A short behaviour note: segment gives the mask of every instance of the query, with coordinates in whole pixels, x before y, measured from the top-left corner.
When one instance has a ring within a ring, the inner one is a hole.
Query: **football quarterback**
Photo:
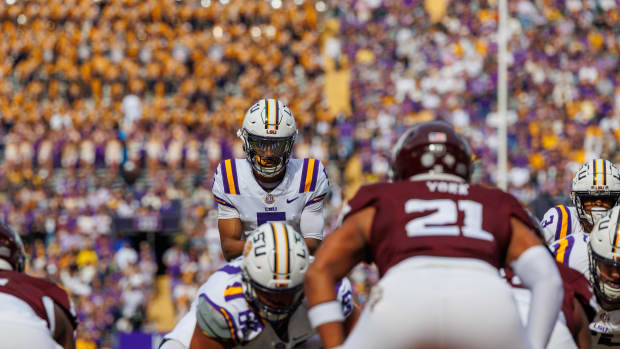
[[[243,140],[243,148],[246,154],[246,159],[227,159],[221,162],[216,170],[213,187],[213,194],[218,207],[218,228],[220,233],[222,250],[227,261],[241,254],[247,234],[266,222],[281,221],[291,225],[302,234],[312,254],[322,239],[325,222],[323,211],[323,200],[328,193],[329,183],[326,171],[320,161],[313,158],[299,159],[290,158],[298,131],[294,118],[288,107],[277,99],[263,99],[252,105],[246,113],[242,125],[236,134]]]
[[[0,222],[0,334],[5,342],[0,347],[55,349],[61,348],[68,349],[76,348],[73,333],[77,325],[77,319],[71,302],[66,292],[50,281],[32,277],[25,274],[26,258],[21,240],[18,234],[7,225]]]
[[[264,348],[299,349],[322,348],[322,344],[309,322],[307,314],[307,307],[303,292],[303,280],[310,261],[309,252],[302,237],[292,226],[279,222],[263,224],[247,238],[242,257],[231,262],[212,275],[200,290],[198,299],[196,325],[189,349],[252,348]],[[343,279],[336,288],[343,318],[355,319],[354,315],[350,316],[355,310],[353,305],[351,287],[348,279]]]
[[[215,174],[212,192],[218,208],[218,226],[223,254],[228,261],[241,255],[247,235],[265,222],[285,222],[301,233],[311,254],[322,240],[325,221],[323,210],[323,201],[329,192],[329,183],[326,170],[318,160],[312,158],[302,159],[290,158],[297,133],[295,120],[289,108],[283,102],[273,99],[263,99],[254,104],[246,113],[238,135],[243,141],[246,159],[226,159],[219,164]],[[192,306],[172,331],[165,336],[160,349],[188,348],[196,321],[196,306]]]
[[[609,209],[617,204],[620,198],[620,171],[612,162],[602,159],[594,159],[583,164],[574,176],[570,196],[574,206],[559,205],[548,210],[540,222],[544,230],[546,243],[551,244],[572,234],[579,233],[589,233],[600,217]]]

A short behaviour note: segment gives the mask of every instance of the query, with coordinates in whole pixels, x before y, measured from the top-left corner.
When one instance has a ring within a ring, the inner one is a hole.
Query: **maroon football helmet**
[[[392,179],[397,180],[402,180],[418,174],[427,173],[443,173],[456,175],[469,182],[472,169],[472,160],[471,151],[467,141],[452,128],[448,123],[441,121],[430,121],[416,124],[404,133],[399,139],[393,150],[392,157]]]
[[[12,267],[14,271],[23,272],[26,265],[26,257],[20,236],[10,227],[5,222],[0,222],[0,258],[8,262]]]

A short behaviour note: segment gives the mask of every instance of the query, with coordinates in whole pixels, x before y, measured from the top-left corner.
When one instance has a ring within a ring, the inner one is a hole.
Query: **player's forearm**
[[[222,252],[226,260],[229,261],[241,255],[242,254],[245,242],[244,240],[237,240],[230,238],[222,241]]]
[[[335,292],[335,288],[337,281],[333,276],[323,270],[319,267],[315,267],[312,263],[308,270],[304,284],[305,293],[308,300],[308,304],[310,311],[309,316],[313,311],[313,307],[335,302],[337,298]],[[343,344],[345,336],[342,321],[331,321],[320,325],[316,329],[320,336],[326,348],[329,348]],[[312,316],[311,321],[312,324]]]
[[[304,238],[304,240],[306,244],[311,255],[314,255],[315,252],[318,248],[321,242],[321,240],[313,238]]]
[[[337,347],[343,344],[345,339],[343,326],[343,322],[331,322],[320,326],[316,329],[320,336],[322,341],[325,348],[332,348]]]

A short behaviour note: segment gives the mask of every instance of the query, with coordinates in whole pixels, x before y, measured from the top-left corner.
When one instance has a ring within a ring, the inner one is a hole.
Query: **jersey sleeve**
[[[227,310],[214,303],[205,293],[199,295],[197,311],[197,324],[202,332],[209,337],[216,339],[226,340],[224,341],[234,340],[234,328],[232,316]]]
[[[337,299],[341,304],[344,317],[347,318],[352,312],[354,306],[353,299],[352,287],[350,281],[345,277],[336,285]]]
[[[377,195],[375,195],[376,190],[376,186],[372,185],[366,185],[361,187],[358,191],[345,205],[341,213],[342,221],[346,220],[348,217],[365,208],[374,206],[377,203],[378,199]]]
[[[304,161],[304,167],[302,170],[306,169],[302,174],[302,183],[300,186],[300,192],[305,191],[310,191],[310,194],[305,204],[305,208],[312,205],[316,206],[317,203],[321,203],[319,207],[322,207],[322,203],[328,194],[329,192],[330,185],[326,169],[319,160],[313,159],[305,159],[310,161],[306,167],[306,161]],[[310,165],[314,167],[311,172],[309,169]]]
[[[37,282],[36,286],[48,297],[56,304],[62,309],[64,310],[72,325],[74,329],[77,328],[78,322],[74,305],[66,291],[54,283],[53,282],[41,279],[35,279]]]
[[[567,236],[572,233],[573,228],[572,226],[573,222],[570,209],[562,204],[549,209],[545,214],[541,222],[544,232],[544,236],[546,244],[551,244],[566,237]]]
[[[228,196],[230,191],[231,185],[228,180],[226,170],[226,162],[231,160],[226,160],[219,163],[214,176],[212,191],[214,199],[218,209],[218,219],[240,218],[240,215],[237,208],[232,204],[230,199]],[[233,181],[233,188],[234,186],[234,179]]]

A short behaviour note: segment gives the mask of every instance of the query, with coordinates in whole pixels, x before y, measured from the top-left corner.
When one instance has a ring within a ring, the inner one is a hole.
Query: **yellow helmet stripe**
[[[593,161],[593,185],[597,185],[597,161],[595,158]]]
[[[279,251],[278,242],[275,224],[272,221],[271,225],[273,237],[275,248],[274,260],[275,276],[275,280],[279,279]]]
[[[287,228],[285,224],[282,224],[282,225],[284,229],[285,242],[285,246],[286,254],[285,252],[286,262],[286,277],[284,278],[288,279],[289,278],[290,270],[290,254],[289,243],[288,232]]]

